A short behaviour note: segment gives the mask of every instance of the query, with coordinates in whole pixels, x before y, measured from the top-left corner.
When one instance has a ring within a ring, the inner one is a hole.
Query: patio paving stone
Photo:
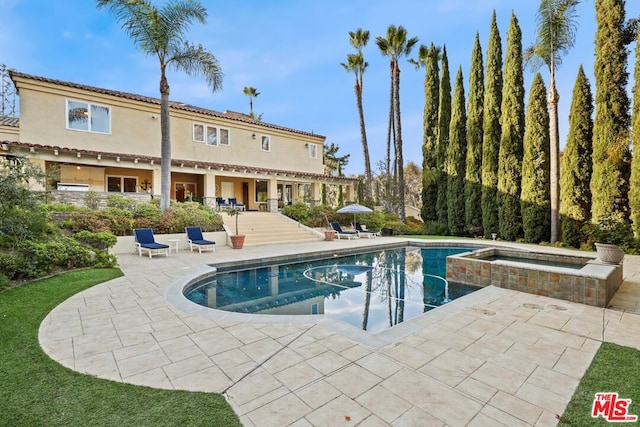
[[[505,392],[498,391],[489,402],[490,405],[507,413],[512,414],[518,414],[517,418],[530,425],[534,425],[542,413],[542,409],[534,405]]]
[[[640,349],[640,257],[625,256],[625,281],[611,303],[616,310],[597,308],[490,286],[381,333],[365,332],[335,320],[320,320],[228,313],[170,300],[170,289],[211,268],[203,263],[260,259],[268,252],[286,259],[304,252],[374,247],[399,242],[397,238],[258,246],[247,245],[241,252],[222,245],[214,254],[203,257],[183,251],[168,257],[145,258],[132,254],[120,254],[118,260],[125,275],[72,296],[49,313],[40,326],[39,337],[43,350],[62,365],[101,378],[157,388],[224,393],[245,426],[291,425],[300,427],[333,425],[392,426],[555,426],[603,339]],[[565,249],[547,248],[562,253]]]
[[[305,417],[312,425],[317,426],[357,425],[371,414],[371,412],[353,400],[343,395],[316,409]]]
[[[381,378],[367,370],[357,365],[350,365],[343,369],[333,373],[325,378],[331,384],[347,396],[353,399],[359,396],[381,382]]]
[[[311,410],[308,406],[294,394],[288,394],[255,410],[247,414],[250,419],[257,425],[267,427],[279,427],[288,425],[305,416]]]
[[[295,394],[309,406],[313,409],[316,409],[324,405],[328,402],[338,397],[342,394],[339,390],[325,380],[320,380],[295,391]]]
[[[369,408],[376,415],[387,423],[390,423],[401,416],[414,405],[400,398],[382,386],[378,385],[362,394],[356,398],[356,401],[364,407]]]

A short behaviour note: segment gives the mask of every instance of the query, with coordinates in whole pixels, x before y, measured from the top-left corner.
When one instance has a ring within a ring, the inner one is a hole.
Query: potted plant
[[[332,241],[336,238],[336,233],[331,224],[325,212],[324,215],[325,219],[327,226],[327,227],[324,231],[325,237],[325,241]]]
[[[622,262],[625,254],[624,249],[627,248],[630,242],[633,238],[633,232],[630,224],[611,217],[606,217],[601,219],[598,223],[590,224],[587,233],[590,238],[594,243],[599,260],[605,263],[618,264]]]
[[[234,217],[235,215],[235,234],[230,236],[232,244],[232,249],[242,249],[245,239],[245,235],[240,235],[238,229],[238,217],[242,211],[240,208],[235,207],[231,207],[226,211],[229,216]]]

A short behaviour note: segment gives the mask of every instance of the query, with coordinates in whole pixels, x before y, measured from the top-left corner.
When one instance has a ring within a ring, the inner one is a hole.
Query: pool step
[[[293,242],[316,241],[321,240],[325,238],[306,227],[279,213],[261,212],[243,212],[238,218],[238,232],[245,235],[245,245],[275,243]],[[228,230],[235,233],[235,224],[236,218],[223,213],[222,214],[223,221]]]

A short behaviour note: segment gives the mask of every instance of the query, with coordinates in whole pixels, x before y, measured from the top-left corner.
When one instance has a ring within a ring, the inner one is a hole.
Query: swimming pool
[[[332,319],[340,320],[369,332],[382,331],[457,298],[479,289],[479,287],[446,282],[446,257],[471,250],[463,247],[403,247],[343,256],[336,256],[300,262],[254,267],[231,271],[218,271],[215,275],[196,282],[184,290],[184,295],[191,301],[203,306],[231,312],[279,315],[299,315],[322,314]]]

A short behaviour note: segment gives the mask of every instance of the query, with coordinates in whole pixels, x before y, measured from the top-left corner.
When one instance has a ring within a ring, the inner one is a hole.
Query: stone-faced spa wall
[[[530,252],[505,248],[488,248],[447,257],[447,280],[470,285],[483,286],[493,285],[499,287],[601,307],[605,307],[618,289],[623,277],[622,265],[602,264],[587,254],[567,255],[557,255],[548,253]],[[573,264],[580,268],[558,267],[557,263],[564,264]],[[500,257],[507,257],[511,260],[501,260]],[[497,260],[489,260],[497,256]]]

